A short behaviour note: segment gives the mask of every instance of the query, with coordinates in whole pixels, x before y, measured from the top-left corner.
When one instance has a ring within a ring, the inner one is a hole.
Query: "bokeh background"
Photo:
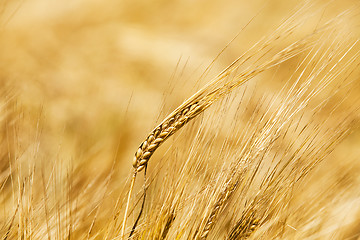
[[[11,89],[12,95],[16,96],[18,107],[24,108],[24,117],[33,120],[41,118],[43,144],[56,148],[60,145],[61,153],[65,155],[65,159],[74,158],[92,152],[94,158],[101,156],[101,162],[111,162],[115,158],[125,167],[135,147],[156,123],[161,107],[166,97],[167,113],[183,100],[193,94],[202,84],[197,81],[204,70],[233,37],[246,26],[237,39],[214,65],[213,72],[205,81],[210,79],[263,36],[270,33],[302,3],[298,1],[262,1],[159,1],[97,1],[93,0],[61,1],[30,0],[32,1],[3,1],[1,5],[1,30],[0,77],[2,85]],[[357,1],[338,1],[321,11],[320,17],[335,15],[346,9],[356,6]],[[316,21],[322,22],[318,17],[303,27],[304,33],[315,26]],[[356,20],[352,19],[346,27],[356,29]]]
[[[79,209],[83,208],[83,216],[95,216],[99,199],[103,199],[109,206],[116,206],[118,196],[122,196],[130,174],[133,154],[148,132],[179,104],[207,82],[263,36],[269,34],[287,17],[306,2],[286,0],[254,0],[250,1],[226,0],[182,0],[176,1],[148,0],[67,0],[63,1],[49,0],[5,0],[0,3],[0,79],[2,101],[2,133],[0,173],[1,199],[0,212],[0,227],[7,226],[18,206],[13,198],[18,194],[10,189],[22,188],[15,178],[11,182],[9,173],[19,170],[18,180],[34,178],[51,186],[47,180],[58,171],[58,176],[53,182],[71,181],[74,195],[88,196],[77,203]],[[330,1],[313,1],[310,9],[314,16],[301,27],[303,33],[311,32],[319,24],[347,9],[359,7],[357,0],[331,1],[327,7],[318,8]],[[343,142],[332,156],[334,164],[339,164],[339,169],[351,169],[355,173],[360,167],[358,160],[360,135],[357,129]],[[349,17],[344,28],[352,29],[355,38],[360,36],[358,16]],[[238,37],[215,62],[209,74],[200,78],[206,68],[219,53],[239,32]],[[260,87],[270,91],[281,83],[273,79]],[[106,191],[93,183],[106,181],[110,173],[112,178]],[[352,175],[345,182],[351,185],[359,183],[359,177]],[[49,194],[49,206],[56,206],[56,196]],[[84,228],[88,229],[91,221],[84,220]],[[291,71],[291,62],[282,70]],[[350,96],[348,104],[356,103]],[[91,207],[83,207],[86,201]],[[103,211],[111,212],[111,207]],[[30,174],[34,170],[37,174]],[[354,96],[360,93],[355,91]]]

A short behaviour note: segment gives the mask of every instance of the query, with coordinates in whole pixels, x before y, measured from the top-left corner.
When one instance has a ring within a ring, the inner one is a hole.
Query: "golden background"
[[[26,234],[31,239],[46,239],[44,214],[42,210],[32,212],[31,203],[37,210],[46,200],[50,217],[52,209],[62,209],[62,204],[75,209],[72,239],[78,239],[86,236],[95,215],[100,219],[90,234],[100,232],[115,211],[123,212],[121,205],[126,192],[134,152],[149,131],[153,129],[164,117],[262,37],[270,34],[285,19],[293,14],[297,8],[305,5],[305,1],[273,0],[269,1],[203,0],[197,1],[133,0],[67,0],[63,1],[47,0],[12,1],[0,2],[0,72],[2,116],[1,120],[0,205],[0,235],[5,233],[11,223],[21,229],[40,229],[36,235]],[[340,144],[327,162],[320,167],[327,177],[337,178],[339,172],[350,171],[341,181],[345,193],[351,191],[350,198],[338,209],[346,211],[360,205],[359,173],[360,133],[357,129]],[[309,1],[313,5],[309,10],[313,16],[302,26],[299,34],[313,31],[317,25],[347,9],[359,9],[358,1],[333,1],[324,7],[329,1]],[[360,210],[356,207],[344,236],[359,235]],[[359,36],[359,14],[355,14],[343,27],[351,30],[355,38]],[[198,80],[206,68],[219,53],[239,32],[237,37],[215,63],[207,77]],[[258,87],[264,91],[275,91],[282,83],[275,78]],[[66,223],[61,223],[53,235],[60,239],[69,231]],[[356,88],[346,101],[350,105],[359,103],[356,98],[360,92]],[[291,72],[295,64],[290,61],[280,71]],[[323,179],[312,183],[320,187],[328,181]],[[170,147],[159,149],[158,159]],[[20,237],[15,229],[10,235]],[[67,188],[71,188],[71,194],[65,194]],[[97,208],[100,201],[104,207]]]

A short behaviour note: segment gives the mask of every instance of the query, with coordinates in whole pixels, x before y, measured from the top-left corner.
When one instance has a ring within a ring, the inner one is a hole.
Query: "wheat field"
[[[353,240],[360,239],[360,108],[360,3],[356,0],[311,1],[257,0],[164,1],[90,0],[61,1],[37,0],[5,0],[0,2],[0,84],[1,117],[0,168],[0,239],[229,239],[340,239]]]

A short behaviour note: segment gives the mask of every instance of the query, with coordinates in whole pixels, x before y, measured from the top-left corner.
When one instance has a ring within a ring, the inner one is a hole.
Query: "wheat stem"
[[[129,208],[130,202],[132,191],[134,187],[135,179],[136,179],[137,171],[135,170],[132,178],[130,187],[127,200],[126,205],[124,216],[123,224],[121,234],[121,239],[124,239],[125,233],[126,222]]]

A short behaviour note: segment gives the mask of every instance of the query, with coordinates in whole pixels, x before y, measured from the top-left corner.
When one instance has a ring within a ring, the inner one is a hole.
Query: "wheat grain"
[[[256,217],[256,211],[250,211],[250,212],[246,214],[246,213],[243,214],[241,219],[237,222],[230,232],[228,238],[226,239],[233,240],[243,240],[248,238],[256,229],[259,225],[259,221]]]

